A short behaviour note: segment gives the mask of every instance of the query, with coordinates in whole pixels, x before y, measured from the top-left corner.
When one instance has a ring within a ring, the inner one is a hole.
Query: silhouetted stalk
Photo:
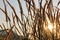
[[[2,25],[0,25],[1,29],[3,29]]]
[[[23,11],[22,6],[20,0],[17,0],[19,5],[19,7],[21,14],[21,18],[23,22]]]
[[[7,40],[9,40],[10,36],[13,36],[11,35],[12,33],[12,29],[14,28],[14,24],[9,31],[8,34],[8,35],[6,39]]]
[[[5,9],[5,13],[7,25],[8,28],[8,22],[9,20],[9,24],[11,21],[7,13],[7,10],[6,5],[4,0],[3,1],[3,2]],[[10,24],[10,25],[11,25],[12,24]]]

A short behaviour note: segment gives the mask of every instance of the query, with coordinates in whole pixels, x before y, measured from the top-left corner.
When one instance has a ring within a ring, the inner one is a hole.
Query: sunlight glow
[[[47,27],[50,31],[51,33],[53,29],[53,25],[50,21],[47,15],[46,14],[46,19],[48,23],[47,26]]]
[[[48,28],[52,33],[53,25],[52,24],[48,24]]]

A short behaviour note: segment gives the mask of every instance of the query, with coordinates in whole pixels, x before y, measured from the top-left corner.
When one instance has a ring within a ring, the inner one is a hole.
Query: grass
[[[19,36],[21,36],[22,35],[23,36],[23,38],[21,38],[19,40],[21,39],[22,40],[23,39],[23,40],[57,40],[57,39],[60,40],[60,37],[58,38],[59,35],[58,34],[59,33],[59,29],[58,29],[60,27],[60,20],[59,20],[60,16],[59,16],[60,14],[59,14],[60,13],[59,11],[60,11],[60,9],[59,8],[57,8],[59,6],[60,3],[60,1],[58,2],[58,6],[54,8],[54,6],[53,6],[53,1],[51,0],[49,2],[46,0],[46,3],[44,4],[44,6],[41,5],[44,3],[42,2],[43,0],[40,1],[40,0],[38,0],[38,3],[39,3],[39,9],[36,7],[35,0],[24,0],[25,3],[26,5],[26,8],[28,12],[28,17],[24,13],[22,5],[21,0],[17,0],[19,9],[21,15],[21,19],[18,17],[17,13],[13,5],[11,5],[11,3],[8,0],[2,0],[4,5],[4,9],[0,8],[1,11],[5,14],[5,19],[6,19],[7,25],[8,25],[8,22],[9,22],[10,29],[8,29],[9,30],[9,32],[8,31],[6,31],[6,26],[4,25],[4,23],[2,23],[2,25],[0,25],[0,26],[2,30],[4,30],[9,33],[6,35],[6,37],[4,38],[4,40],[12,40],[10,39],[12,34],[13,29],[15,28],[16,31],[18,31],[16,32],[17,34],[16,35],[19,33],[20,35]],[[46,28],[46,25],[48,27],[48,21],[47,21],[47,17],[48,17],[48,18],[51,24],[53,24],[53,28],[56,25],[56,29],[55,29],[56,30],[56,33],[54,33],[54,31],[52,30],[53,32],[51,33],[50,30],[48,28],[47,31],[45,29]],[[7,10],[7,7],[6,7],[7,5],[6,4],[7,3],[10,7],[12,9],[13,13],[11,12],[12,13],[12,20],[11,19],[8,15],[8,12],[7,12],[8,10]],[[13,20],[13,25],[11,23],[12,20]],[[18,25],[19,29],[17,27],[16,25]],[[45,28],[44,28],[44,25],[45,25]],[[29,30],[29,28],[31,29]],[[48,34],[50,34],[49,36]],[[56,13],[56,12],[58,12]],[[58,14],[56,15],[56,14]],[[46,16],[48,16],[46,17]],[[29,18],[31,18],[29,19]],[[21,33],[23,33],[21,34]],[[55,9],[56,8],[56,9]],[[54,13],[54,14],[53,14]],[[52,14],[53,14],[53,15]],[[54,24],[55,23],[55,24]],[[2,25],[3,25],[3,26]],[[8,26],[7,26],[8,27]],[[29,30],[29,31],[28,30]],[[18,32],[18,33],[17,32]],[[13,34],[14,35],[14,34]],[[22,34],[23,34],[23,35]],[[56,35],[55,35],[56,34]],[[25,38],[24,38],[25,37]]]

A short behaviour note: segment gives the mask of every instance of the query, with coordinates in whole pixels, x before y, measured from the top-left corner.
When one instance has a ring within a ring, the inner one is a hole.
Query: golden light
[[[53,25],[50,21],[47,15],[46,16],[47,23],[47,27],[50,31],[51,33],[53,29]]]
[[[53,25],[52,24],[48,24],[48,28],[52,33]]]

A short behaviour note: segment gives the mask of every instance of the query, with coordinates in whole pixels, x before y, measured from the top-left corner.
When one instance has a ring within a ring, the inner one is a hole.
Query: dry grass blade
[[[35,10],[37,13],[37,9],[33,7],[32,3],[31,5],[31,0],[29,1],[24,0],[26,1],[26,6],[28,10],[28,15],[30,15],[32,20],[33,20],[34,16],[32,16],[32,14],[31,10]],[[30,13],[29,14],[29,12],[30,12]]]
[[[1,29],[3,29],[2,25],[0,25]]]
[[[7,14],[6,12],[5,14],[5,12],[1,7],[0,10],[4,13],[6,17],[6,21],[8,21],[9,18],[10,21],[10,19]]]
[[[40,14],[41,14],[42,2],[42,0],[38,0],[39,2],[40,10]]]
[[[21,14],[21,18],[23,21],[23,11],[22,6],[20,0],[17,0],[18,2]]]
[[[31,12],[31,9],[30,11],[31,8],[30,9],[31,6],[31,0],[28,1],[29,5],[28,12],[32,13]]]
[[[27,0],[29,1],[25,0],[27,9],[28,10],[28,14],[29,16],[29,11],[31,14],[31,9],[30,11],[31,8],[30,9],[31,6],[31,0]]]
[[[13,23],[15,26],[15,20],[14,22],[15,16],[13,14],[12,12],[12,14]]]
[[[28,5],[26,1],[27,0],[25,0],[27,11],[28,9]]]
[[[11,22],[11,21],[7,13],[6,14],[6,10],[5,12],[1,7],[0,10],[4,13],[6,18],[6,22],[9,22],[7,21]],[[5,7],[5,9],[6,9],[6,8]],[[7,24],[8,26],[8,23]]]
[[[3,1],[5,9],[5,13],[4,11],[6,17],[6,21],[9,21],[7,20],[11,21],[8,15],[7,14],[7,10],[6,5],[4,0]]]
[[[4,14],[5,12],[1,7],[0,9]]]
[[[13,6],[7,1],[7,2],[12,9],[16,17],[17,23],[19,22],[21,22],[19,23],[23,25],[18,16],[17,15],[17,14]]]
[[[6,0],[6,1],[12,9],[16,17],[18,23],[19,19],[20,21],[19,17],[18,17],[16,12],[13,6]]]
[[[26,6],[28,10],[28,14],[30,15],[32,20],[33,20],[34,16],[32,16],[32,13],[31,10],[35,10],[36,12],[38,11],[38,12],[40,11],[33,7],[33,5],[31,4],[31,1],[29,2],[29,1],[26,1]],[[28,6],[28,5],[30,5]],[[31,6],[29,7],[29,6]],[[29,12],[30,12],[30,13]]]
[[[21,34],[16,26],[15,22],[14,18],[15,20],[15,17],[12,12],[13,23],[15,26],[15,27],[19,34]]]
[[[31,10],[35,10],[37,12],[38,11],[38,12],[41,12],[34,7],[35,4],[33,5],[32,4],[29,4],[29,1],[26,1],[26,5],[28,10],[30,8],[31,9],[30,12],[31,12]],[[30,7],[28,7],[28,4],[30,5]],[[30,2],[32,2],[30,1]]]
[[[3,26],[6,31],[6,28],[4,24],[2,23]]]
[[[28,6],[30,3],[30,7],[31,6],[34,8],[32,4],[31,5],[31,1],[26,1],[25,0],[26,4],[27,9],[29,9]]]
[[[12,34],[12,29],[14,28],[14,24],[9,31],[7,36],[6,40],[9,40]]]
[[[17,27],[15,26],[16,29],[19,34],[21,34]]]
[[[35,4],[34,0],[32,0],[34,10],[33,11],[35,15]]]

